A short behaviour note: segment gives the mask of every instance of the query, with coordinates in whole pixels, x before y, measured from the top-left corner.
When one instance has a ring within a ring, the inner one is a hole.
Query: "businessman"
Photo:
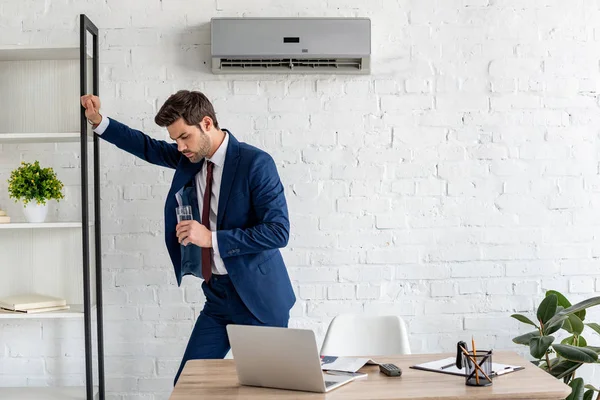
[[[289,218],[284,191],[273,158],[265,152],[238,140],[226,129],[221,129],[211,102],[201,92],[182,90],[169,97],[155,117],[155,124],[166,128],[173,143],[156,140],[113,119],[100,114],[100,98],[89,94],[80,98],[86,116],[99,136],[119,148],[155,165],[176,170],[164,205],[165,240],[179,287],[185,274],[203,279],[202,286],[206,301],[193,329],[174,380],[175,385],[187,360],[194,359],[224,358],[230,348],[226,330],[226,324],[237,324],[288,327],[289,312],[296,300],[286,268],[279,249],[286,246],[289,238]],[[177,206],[191,206],[193,219],[177,223]]]

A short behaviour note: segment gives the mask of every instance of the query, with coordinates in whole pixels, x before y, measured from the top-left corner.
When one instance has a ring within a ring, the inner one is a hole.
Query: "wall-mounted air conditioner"
[[[370,70],[371,44],[371,22],[369,18],[212,18],[211,23],[211,37],[212,71],[217,74],[232,73],[267,73],[368,74]]]

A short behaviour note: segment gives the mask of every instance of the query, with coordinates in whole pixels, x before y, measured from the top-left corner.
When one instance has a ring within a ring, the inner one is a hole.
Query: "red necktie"
[[[202,219],[202,223],[209,231],[211,230],[209,218],[210,214],[210,203],[212,191],[212,173],[214,164],[206,159],[207,165],[207,172],[206,185],[203,198]],[[209,281],[212,273],[211,264],[211,248],[202,248],[202,274],[205,281]]]

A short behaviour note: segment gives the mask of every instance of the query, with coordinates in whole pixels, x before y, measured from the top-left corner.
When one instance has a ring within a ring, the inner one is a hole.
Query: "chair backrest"
[[[321,355],[338,356],[367,356],[388,355],[411,354],[406,326],[403,319],[395,315],[375,316],[370,316],[343,314],[334,318],[329,325],[320,353]]]

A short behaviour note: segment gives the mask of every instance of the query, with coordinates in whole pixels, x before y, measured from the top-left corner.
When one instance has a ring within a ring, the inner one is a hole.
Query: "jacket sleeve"
[[[284,193],[284,189],[279,177],[276,166],[271,156],[266,153],[259,153],[252,163],[249,173],[250,185],[250,194],[259,223],[252,227],[243,229],[239,228],[234,229],[217,231],[217,238],[219,253],[222,258],[262,252],[266,250],[285,247],[288,243],[290,226],[286,201]]]
[[[140,131],[131,128],[111,118],[105,131],[99,137],[113,144],[119,148],[152,164],[175,169],[179,162],[181,155],[177,148],[176,144],[154,139]]]

